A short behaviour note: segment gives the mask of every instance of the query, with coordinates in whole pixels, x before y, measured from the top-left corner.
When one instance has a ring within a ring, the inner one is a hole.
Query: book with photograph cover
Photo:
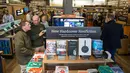
[[[56,55],[56,40],[46,40],[46,55]]]
[[[99,39],[94,39],[93,41],[92,39],[92,44],[93,54],[103,54],[103,41]]]
[[[66,40],[57,40],[57,55],[60,56],[65,56],[66,54]]]
[[[103,52],[103,41],[99,39],[93,39],[92,42],[92,49],[93,55],[97,58],[102,58]]]

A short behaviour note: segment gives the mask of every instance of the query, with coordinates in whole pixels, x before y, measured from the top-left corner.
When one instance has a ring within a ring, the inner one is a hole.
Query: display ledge
[[[79,70],[69,70],[69,73],[78,73]],[[53,70],[46,70],[50,72],[56,72]],[[86,69],[86,71],[87,71],[87,70]]]
[[[14,30],[18,28],[17,26],[16,28],[10,29],[7,31],[0,31],[0,36],[1,36],[12,30]]]
[[[125,24],[127,25],[123,25],[126,26],[130,26],[130,24]]]
[[[54,63],[52,64],[56,63],[55,64],[59,63],[57,64],[61,63],[65,64],[65,63],[69,64],[67,63],[102,63],[109,62],[113,62],[113,60],[111,59],[104,59],[100,58],[98,59],[93,56],[91,56],[88,60],[84,59],[86,60],[81,59],[78,55],[76,60],[70,60],[68,56],[67,55],[65,60],[58,60],[58,56],[54,56],[54,59],[50,60],[47,59],[47,56],[45,56],[43,61],[44,65],[46,63]]]

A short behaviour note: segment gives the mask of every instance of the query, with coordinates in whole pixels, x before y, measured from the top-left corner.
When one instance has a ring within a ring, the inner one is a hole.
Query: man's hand
[[[39,34],[39,36],[42,36],[44,33],[43,29]]]

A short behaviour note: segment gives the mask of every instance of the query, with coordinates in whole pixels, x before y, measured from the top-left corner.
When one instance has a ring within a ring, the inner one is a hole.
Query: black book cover
[[[78,45],[78,44],[77,40],[69,40],[68,43],[68,55],[75,56],[77,55]]]

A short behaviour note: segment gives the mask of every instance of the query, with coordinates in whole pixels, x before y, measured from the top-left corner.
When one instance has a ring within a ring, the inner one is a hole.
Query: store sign
[[[82,38],[86,38],[99,39],[100,37],[101,32],[101,28],[99,27],[50,27],[48,28],[47,29],[46,34],[46,38],[53,39],[61,39],[59,38],[67,39]]]

